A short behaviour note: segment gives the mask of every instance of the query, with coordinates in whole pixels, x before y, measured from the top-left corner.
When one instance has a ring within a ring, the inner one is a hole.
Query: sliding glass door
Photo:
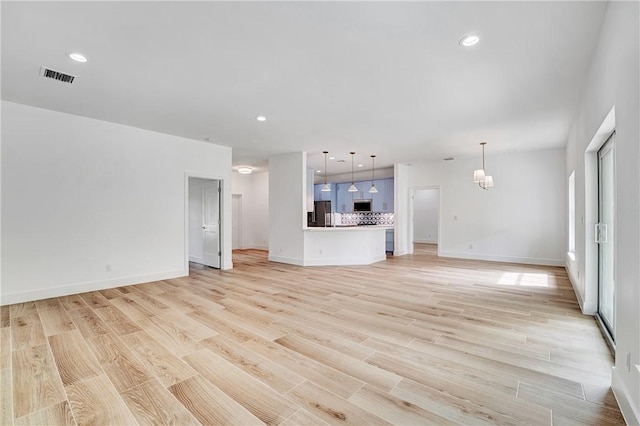
[[[595,234],[598,245],[599,260],[598,303],[598,314],[615,342],[615,309],[614,250],[615,187],[615,131],[598,152],[599,216]]]

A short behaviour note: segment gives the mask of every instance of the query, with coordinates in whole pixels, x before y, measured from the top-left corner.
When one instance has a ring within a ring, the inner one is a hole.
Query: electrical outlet
[[[108,264],[105,267],[106,272],[112,272],[112,266]]]
[[[469,249],[473,249],[473,245],[471,244],[469,244]]]
[[[323,249],[319,249],[319,254],[323,254]]]

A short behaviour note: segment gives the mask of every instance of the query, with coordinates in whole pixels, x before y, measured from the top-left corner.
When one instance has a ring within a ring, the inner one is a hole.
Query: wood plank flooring
[[[437,258],[433,245],[416,245],[415,255],[389,258],[371,266],[343,267],[300,267],[268,262],[266,252],[254,250],[234,251],[234,270],[221,271],[193,264],[188,277],[1,307],[0,396],[2,425],[106,424],[119,425],[148,424],[280,424],[285,425],[364,424],[562,425],[573,424],[618,425],[625,424],[609,387],[612,358],[594,320],[582,314],[563,268],[533,266]]]

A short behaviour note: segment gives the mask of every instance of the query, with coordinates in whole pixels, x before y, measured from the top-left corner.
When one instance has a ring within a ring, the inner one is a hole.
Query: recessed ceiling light
[[[320,173],[323,171],[319,170],[316,170],[316,173]]]
[[[237,169],[238,173],[243,174],[251,174],[252,172],[252,168],[247,166],[238,166]]]
[[[357,167],[363,167],[363,164],[358,164]]]
[[[87,58],[83,55],[82,54],[77,52],[73,52],[68,55],[74,61],[83,63],[87,62]]]
[[[480,41],[480,39],[478,35],[469,35],[464,37],[460,40],[459,44],[464,47],[470,47],[476,44]]]
[[[334,160],[336,158],[332,156],[328,158],[331,160]]]
[[[266,117],[264,116],[260,116],[256,117],[257,120],[261,122],[262,122],[266,121]]]

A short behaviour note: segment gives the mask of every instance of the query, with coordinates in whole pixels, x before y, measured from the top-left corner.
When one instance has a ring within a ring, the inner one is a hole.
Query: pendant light
[[[357,192],[358,190],[354,183],[354,160],[355,152],[350,152],[352,159],[352,178],[351,185],[348,189],[348,192]]]
[[[320,190],[323,192],[330,192],[331,190],[327,182],[327,157],[328,151],[323,151],[324,157],[325,166],[324,171],[324,183]]]
[[[375,186],[375,159],[376,155],[371,155],[372,163],[372,183],[369,193],[378,193],[378,191],[376,187]]]
[[[478,183],[481,188],[487,190],[491,187],[493,187],[493,180],[492,176],[487,176],[485,170],[485,160],[484,156],[485,146],[488,142],[481,142],[480,144],[482,148],[482,169],[478,169],[474,171],[474,175],[473,179],[474,183]]]

